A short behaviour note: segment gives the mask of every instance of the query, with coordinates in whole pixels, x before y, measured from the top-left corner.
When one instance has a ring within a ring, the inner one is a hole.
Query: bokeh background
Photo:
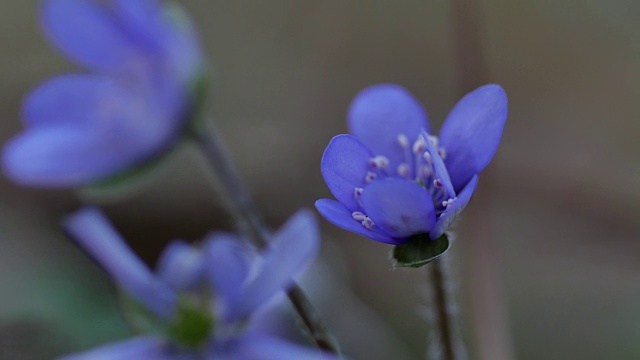
[[[390,81],[405,86],[427,105],[433,127],[437,129],[460,95],[482,82],[499,82],[509,94],[510,112],[501,147],[480,181],[478,193],[458,225],[458,238],[452,250],[461,323],[471,360],[640,359],[640,128],[638,100],[640,96],[640,2],[631,0],[487,1],[463,5],[443,0],[213,1],[181,0],[196,22],[214,74],[211,115],[269,223],[276,228],[299,207],[311,207],[317,198],[330,196],[318,171],[322,151],[333,135],[346,132],[345,114],[350,100],[363,86]],[[229,228],[229,221],[203,162],[191,147],[183,146],[150,178],[128,194],[78,194],[68,190],[23,188],[0,176],[0,359],[43,359],[125,337],[129,332],[117,313],[117,305],[107,278],[59,231],[58,220],[85,201],[98,201],[134,248],[152,265],[164,244],[175,237],[195,241],[214,228]],[[424,317],[425,272],[392,270],[389,247],[340,230],[323,221],[324,239],[322,256],[303,283],[353,359],[424,359],[427,326]],[[47,44],[37,25],[37,1],[3,1],[0,5],[0,103],[0,143],[19,131],[21,98],[34,86],[56,73],[76,70]],[[460,39],[479,40],[479,52],[459,53]],[[476,30],[466,35],[456,32],[456,25]],[[461,70],[461,58],[472,68]]]

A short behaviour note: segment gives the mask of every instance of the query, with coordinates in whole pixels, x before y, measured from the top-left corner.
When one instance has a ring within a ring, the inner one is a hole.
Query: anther
[[[370,166],[374,169],[382,169],[386,168],[389,164],[389,160],[385,156],[379,155],[372,158],[370,160]]]
[[[457,197],[453,197],[455,198],[449,198],[448,200],[442,201],[442,206],[446,207],[444,208],[449,208],[457,199]]]
[[[443,160],[446,158],[446,151],[443,147],[439,147],[437,151],[438,151],[438,153]]]
[[[354,196],[359,199],[362,195],[365,189],[356,187],[354,190]]]
[[[421,176],[425,179],[427,179],[433,174],[432,167],[427,165],[422,165],[420,171],[421,169]]]
[[[439,140],[437,136],[432,135],[428,135],[429,142],[430,141],[433,145],[433,146],[437,148],[439,144]]]
[[[405,134],[401,133],[400,133],[397,138],[397,140],[399,144],[402,148],[408,148],[409,144],[409,140]]]
[[[407,177],[407,178],[410,177],[410,170],[409,165],[405,163],[402,163],[398,165],[397,171],[400,176]]]
[[[365,180],[368,183],[373,181],[377,178],[377,174],[373,172],[370,171],[366,173]]]
[[[444,184],[442,182],[439,178],[433,180],[433,184],[435,188],[439,189],[443,188]]]
[[[364,220],[362,220],[361,224],[367,229],[369,229],[376,224],[372,221],[367,215]]]
[[[424,160],[429,164],[432,164],[432,155],[428,152],[425,151],[423,155]]]
[[[422,135],[421,135],[417,137],[419,138],[414,142],[412,149],[413,153],[417,155],[422,154],[427,149],[427,145],[426,141]]]
[[[363,213],[357,211],[352,213],[352,217],[354,220],[362,222],[363,221],[367,218],[369,218]]]

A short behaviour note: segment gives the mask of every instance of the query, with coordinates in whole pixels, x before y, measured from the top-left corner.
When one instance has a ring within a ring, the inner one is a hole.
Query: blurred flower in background
[[[195,87],[203,71],[203,61],[194,28],[186,16],[178,7],[153,0],[114,0],[107,3],[87,0],[46,0],[41,8],[41,23],[48,38],[67,58],[91,71],[90,73],[64,74],[49,80],[32,91],[24,101],[22,112],[25,130],[7,143],[4,149],[3,159],[5,173],[15,182],[36,186],[77,186],[116,175],[148,161],[167,151],[178,138],[193,105]]]
[[[450,112],[441,130],[439,138],[430,134],[426,111],[410,93],[400,86],[383,84],[369,87],[357,95],[350,108],[348,118],[351,135],[339,135],[333,138],[323,155],[321,167],[325,181],[337,201],[327,199],[317,200],[316,206],[323,216],[336,225],[345,229],[384,243],[401,244],[409,241],[415,235],[428,233],[431,239],[439,238],[469,202],[476,188],[479,174],[492,159],[499,145],[507,115],[507,98],[503,89],[496,84],[485,85],[464,96]]]
[[[149,335],[143,335],[86,352],[69,356],[63,359],[92,359],[102,356],[112,358],[179,359],[195,356],[219,359],[332,359],[322,353],[283,341],[252,328],[250,321],[252,314],[266,306],[274,297],[292,284],[292,277],[301,272],[316,256],[319,245],[318,225],[313,215],[307,211],[299,211],[275,234],[273,243],[259,255],[238,237],[225,233],[213,233],[203,241],[202,250],[179,241],[171,243],[160,257],[156,275],[130,250],[102,213],[93,208],[87,208],[67,218],[64,226],[78,242],[105,270],[122,290],[138,304],[142,305],[142,309],[127,309],[146,315],[158,330]]]

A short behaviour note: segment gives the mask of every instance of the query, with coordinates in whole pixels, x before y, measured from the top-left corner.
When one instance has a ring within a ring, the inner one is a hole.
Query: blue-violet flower
[[[259,255],[243,240],[230,233],[213,233],[204,240],[201,249],[176,240],[167,247],[159,259],[156,273],[152,272],[132,251],[99,210],[92,208],[86,208],[68,217],[64,224],[67,231],[103,268],[124,293],[141,305],[161,324],[164,331],[143,335],[88,351],[63,357],[64,360],[125,359],[161,359],[262,360],[335,359],[335,357],[285,341],[261,332],[251,322],[251,315],[264,308],[274,297],[292,284],[291,277],[300,273],[317,254],[319,243],[318,225],[313,215],[309,210],[300,210],[274,235],[273,242]]]
[[[54,46],[72,61],[88,69],[89,73],[63,74],[47,81],[31,92],[24,101],[22,112],[25,130],[6,144],[3,155],[4,172],[13,180],[22,184],[40,186],[76,186],[100,180],[124,172],[166,152],[179,137],[193,102],[193,87],[202,74],[203,59],[194,28],[184,13],[177,6],[165,4],[160,0],[44,0],[41,12],[41,22],[45,33]]]
[[[499,145],[507,115],[507,98],[503,89],[497,84],[485,85],[465,95],[455,106],[446,119],[438,137],[430,132],[426,110],[405,88],[391,84],[373,85],[359,93],[350,105],[348,120],[351,135],[338,135],[331,140],[322,157],[321,170],[326,183],[337,200],[321,199],[316,202],[317,209],[327,220],[340,227],[380,242],[396,245],[406,243],[415,235],[426,234],[432,239],[439,238],[468,203],[476,188],[479,174],[492,159]]]

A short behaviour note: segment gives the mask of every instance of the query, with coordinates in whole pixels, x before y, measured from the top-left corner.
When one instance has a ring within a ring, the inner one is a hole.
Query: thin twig
[[[210,122],[205,122],[191,132],[191,136],[212,168],[222,189],[221,193],[236,222],[236,225],[243,234],[251,239],[257,246],[262,247],[268,245],[271,239],[271,233],[267,228],[258,209],[254,203],[248,190],[226,152],[221,140]],[[320,318],[317,311],[309,301],[303,290],[295,283],[288,292],[288,297],[296,311],[300,316],[310,335],[319,348],[334,353],[338,353],[338,348]]]

